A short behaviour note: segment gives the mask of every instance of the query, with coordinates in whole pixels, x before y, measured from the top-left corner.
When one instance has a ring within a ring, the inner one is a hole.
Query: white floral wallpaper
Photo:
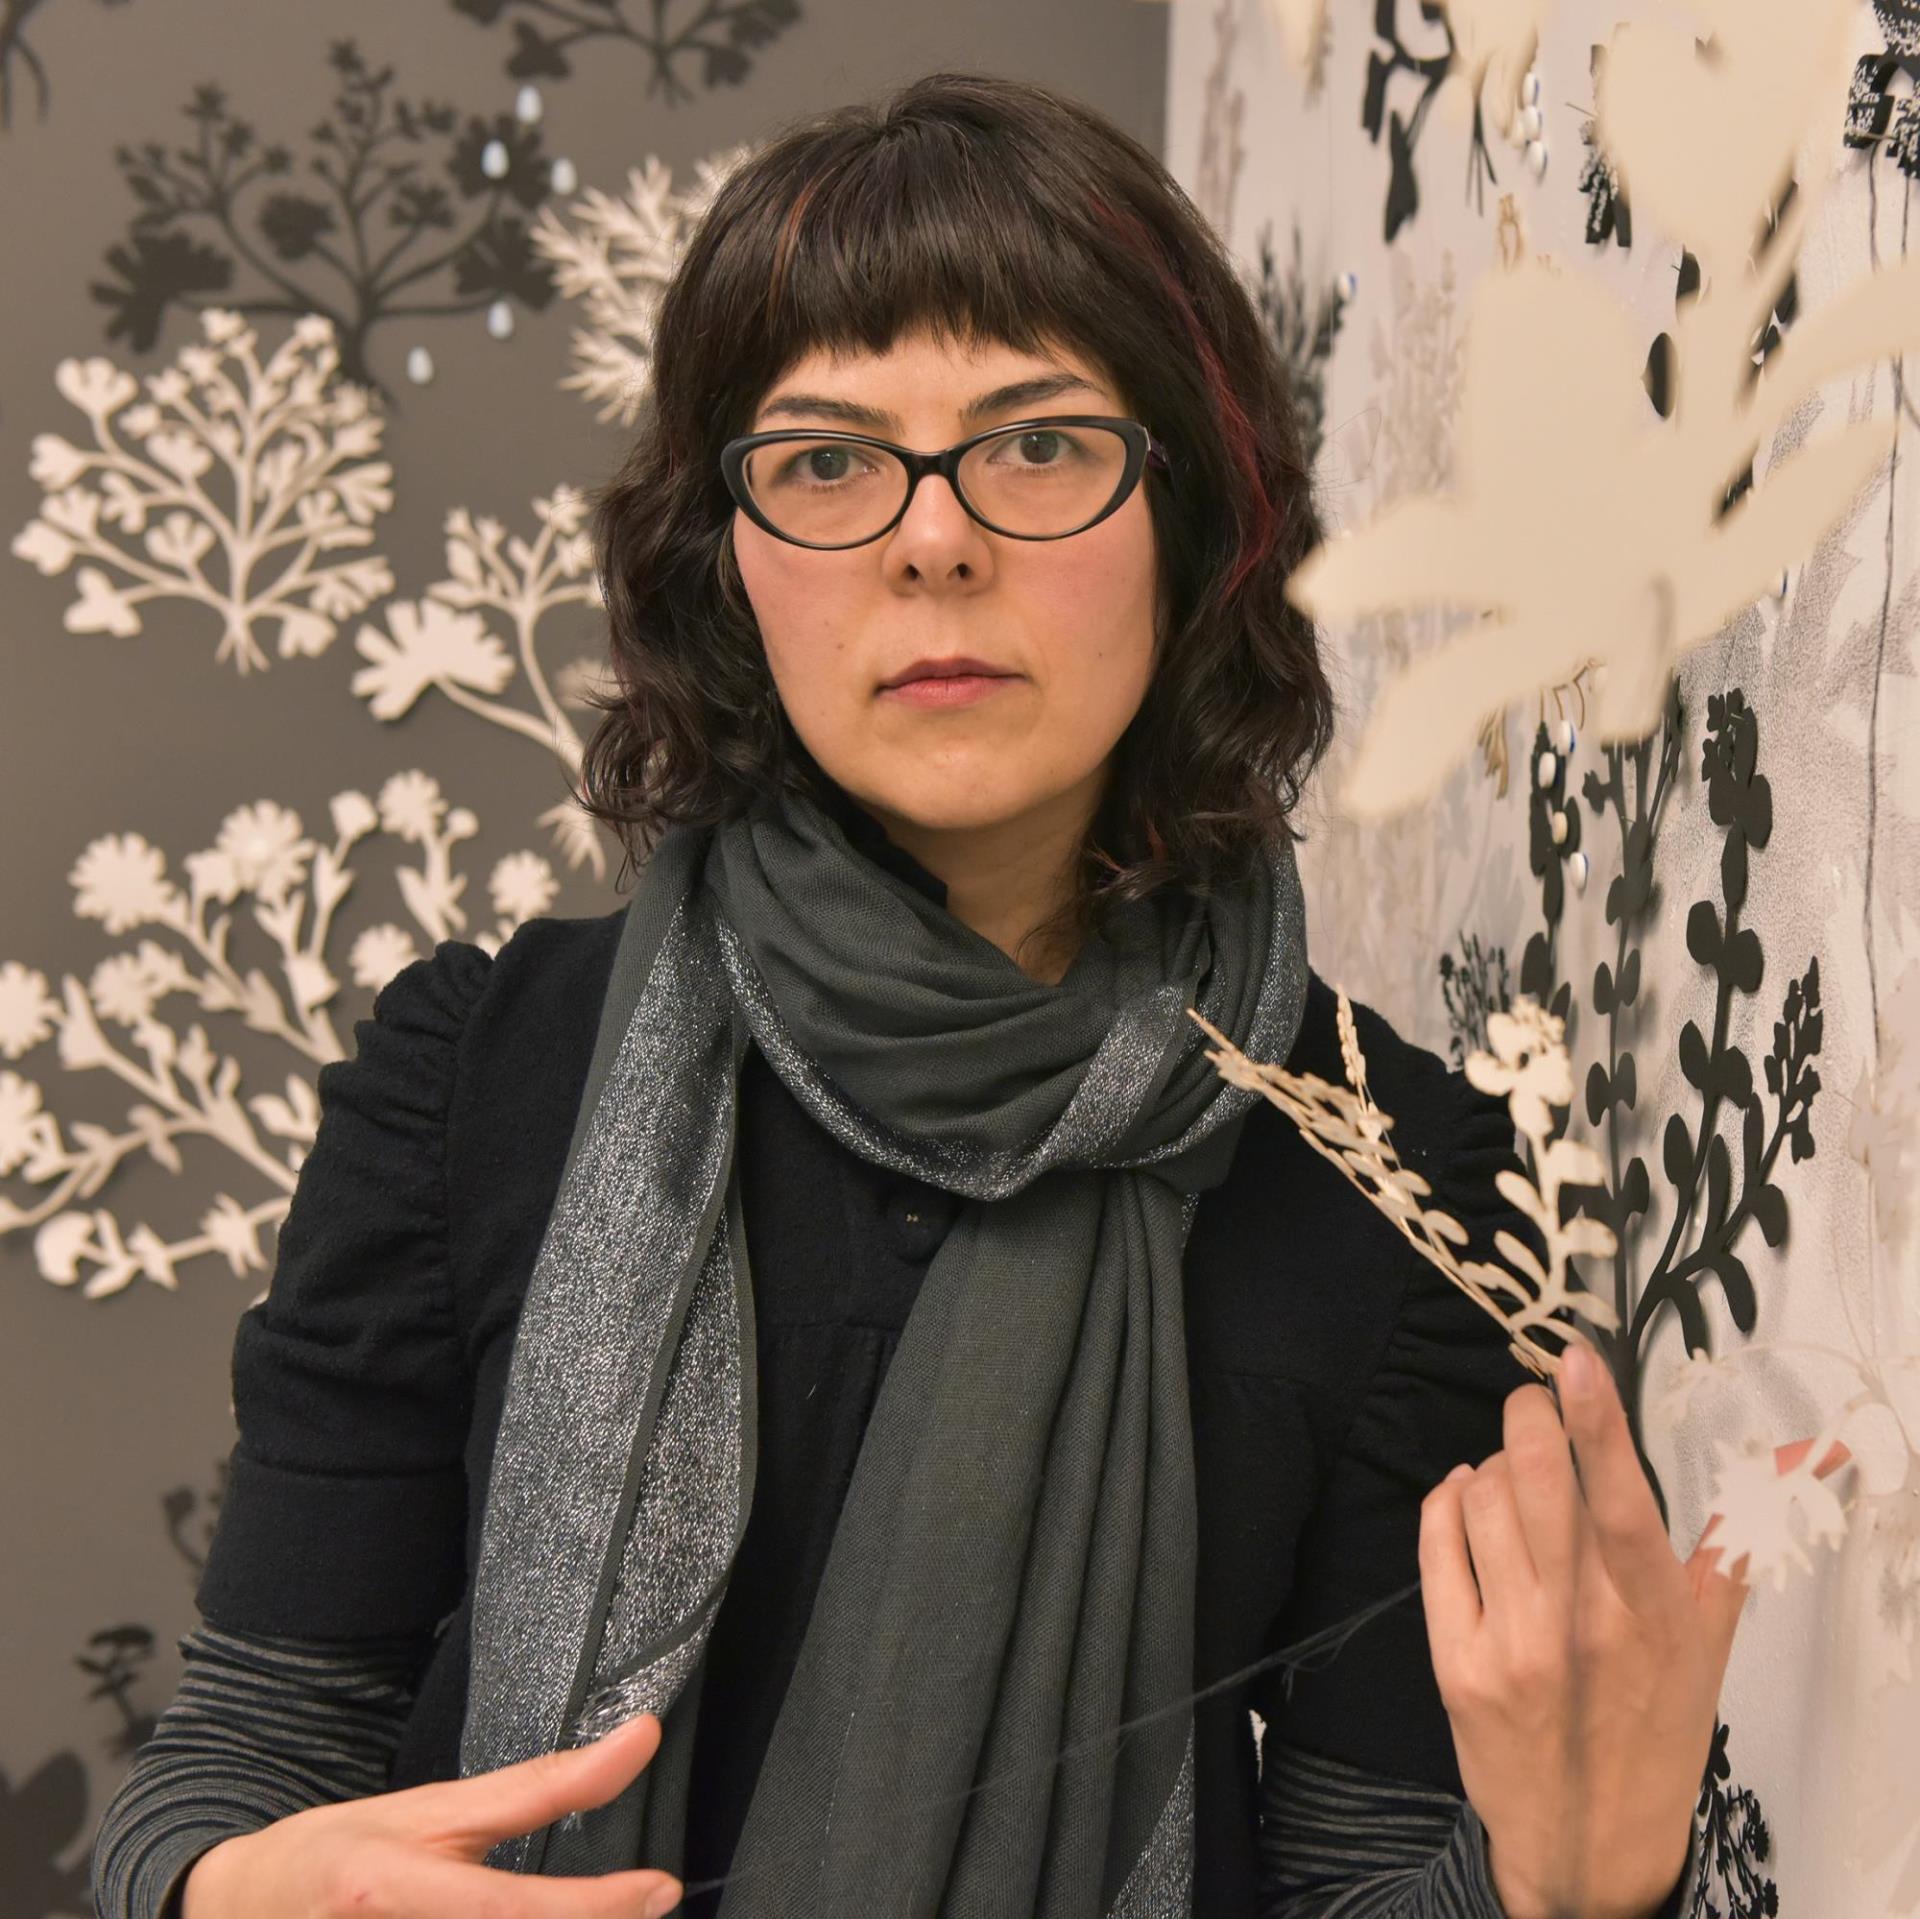
[[[1915,128],[1920,12],[1910,0],[1174,0],[1167,155],[1232,250],[1297,373],[1330,537],[1294,590],[1327,626],[1342,696],[1343,736],[1317,785],[1304,867],[1315,966],[1432,1047],[1521,1058],[1551,1035],[1567,1049],[1560,1084],[1536,1078],[1562,1144],[1584,1149],[1582,1207],[1612,1245],[1584,1273],[1616,1314],[1610,1342],[1679,1547],[1690,1550],[1715,1512],[1755,1571],[1698,1811],[1706,1870],[1690,1893],[1695,1919],[1920,1913],[1920,1246],[1912,1197],[1920,1139],[1920,520]]]
[[[217,0],[30,0],[0,10],[0,179],[0,737],[0,1547],[7,1709],[0,1717],[0,1911],[12,1919],[91,1914],[87,1856],[100,1809],[171,1691],[233,1436],[228,1371],[236,1317],[270,1282],[276,1235],[318,1123],[314,1084],[387,978],[445,938],[496,949],[528,916],[612,911],[619,849],[570,800],[603,646],[584,521],[585,490],[620,460],[648,371],[653,314],[687,229],[726,173],[777,123],[945,67],[1000,71],[1076,90],[1156,149],[1164,136],[1167,12],[1118,0],[946,7],[861,0],[430,0],[406,8]]]

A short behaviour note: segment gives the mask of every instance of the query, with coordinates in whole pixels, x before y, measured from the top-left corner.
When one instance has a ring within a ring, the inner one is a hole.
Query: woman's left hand
[[[1429,1644],[1466,1794],[1487,1829],[1492,1878],[1509,1919],[1644,1919],[1661,1905],[1685,1866],[1694,1807],[1711,1745],[1718,1699],[1747,1587],[1717,1570],[1718,1547],[1702,1544],[1685,1564],[1676,1555],[1638,1458],[1614,1381],[1601,1358],[1577,1337],[1563,1354],[1558,1378],[1565,1420],[1542,1385],[1522,1385],[1504,1403],[1504,1448],[1475,1468],[1463,1464],[1432,1490],[1422,1506],[1419,1553]],[[1582,1381],[1576,1351],[1593,1361],[1591,1383]]]

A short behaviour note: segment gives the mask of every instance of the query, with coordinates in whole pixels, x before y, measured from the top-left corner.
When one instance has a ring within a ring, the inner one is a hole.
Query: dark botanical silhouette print
[[[800,0],[453,0],[455,11],[487,27],[506,20],[513,29],[513,43],[504,65],[509,76],[529,80],[566,78],[571,72],[574,49],[610,39],[639,48],[650,64],[645,97],[663,96],[667,105],[683,104],[695,96],[678,71],[697,68],[700,86],[741,85],[752,69],[752,54],[772,42],[802,19]]]
[[[203,84],[183,112],[196,130],[190,141],[169,151],[160,141],[116,149],[115,157],[138,203],[128,237],[106,256],[113,277],[89,288],[111,315],[106,334],[144,352],[155,346],[168,308],[218,306],[247,314],[324,315],[334,323],[345,378],[387,392],[369,368],[368,351],[376,327],[481,312],[502,301],[544,310],[556,293],[550,266],[534,252],[525,216],[546,201],[552,172],[539,129],[508,114],[461,117],[453,105],[395,97],[393,67],[370,68],[351,39],[335,43],[328,58],[339,83],[331,111],[309,130],[306,178],[296,182],[294,153],[284,144],[259,145],[253,125],[232,115],[221,87]]]

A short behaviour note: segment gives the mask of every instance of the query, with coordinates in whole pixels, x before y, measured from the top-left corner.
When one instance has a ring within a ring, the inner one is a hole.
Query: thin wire
[[[1338,1654],[1357,1631],[1420,1592],[1422,1583],[1418,1579],[1341,1620],[1170,1703],[1068,1745],[1043,1758],[1013,1765],[956,1793],[924,1799],[907,1812],[930,1811],[937,1806],[959,1804],[994,1787],[1023,1777],[1048,1774],[1066,1761],[1122,1739],[1135,1730],[1238,1687],[1267,1672],[1285,1667],[1289,1695],[1294,1672],[1318,1669]],[[684,1894],[688,1897],[722,1888],[752,1875],[744,1871],[706,1880],[684,1882]],[[875,1845],[887,1844],[883,1835],[876,1835]]]

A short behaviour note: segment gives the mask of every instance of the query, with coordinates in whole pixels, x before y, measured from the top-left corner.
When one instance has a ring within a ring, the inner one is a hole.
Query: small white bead
[[[487,312],[486,322],[489,333],[496,339],[506,339],[513,333],[515,323],[513,310],[508,300],[501,298],[492,303]]]
[[[1570,757],[1576,744],[1576,733],[1573,722],[1568,718],[1563,717],[1559,722],[1558,735],[1561,753]]]
[[[1576,851],[1567,862],[1570,877],[1576,893],[1583,893],[1588,879],[1589,867],[1587,855],[1582,851]]]
[[[1522,98],[1527,105],[1532,106],[1537,104],[1541,93],[1541,83],[1537,68],[1530,68],[1524,78],[1522,86]]]
[[[550,186],[552,191],[559,194],[571,194],[576,190],[578,183],[577,169],[569,158],[562,156],[553,160],[550,171]]]
[[[1525,153],[1525,159],[1529,169],[1537,180],[1543,177],[1547,163],[1547,150],[1543,141],[1536,139],[1528,141]]]
[[[1550,815],[1550,836],[1555,845],[1563,844],[1569,831],[1567,816],[1563,811],[1555,810]]]
[[[522,87],[517,95],[514,110],[516,119],[525,124],[534,124],[541,118],[543,103],[539,89],[531,83]]]
[[[405,364],[406,375],[413,383],[421,385],[429,383],[434,378],[434,364],[429,350],[424,346],[414,346],[407,354]]]
[[[508,152],[504,143],[498,137],[489,140],[483,149],[481,157],[481,170],[486,177],[497,180],[505,176],[509,169],[510,163]]]
[[[1356,297],[1358,282],[1356,273],[1350,270],[1341,273],[1338,277],[1337,285],[1343,300],[1350,301]]]
[[[1537,767],[1536,777],[1537,785],[1543,789],[1551,785],[1557,771],[1557,761],[1553,751],[1547,751],[1540,756]]]
[[[1542,113],[1537,105],[1531,104],[1524,107],[1519,117],[1520,126],[1525,139],[1529,141],[1540,139],[1543,133],[1544,125]]]

